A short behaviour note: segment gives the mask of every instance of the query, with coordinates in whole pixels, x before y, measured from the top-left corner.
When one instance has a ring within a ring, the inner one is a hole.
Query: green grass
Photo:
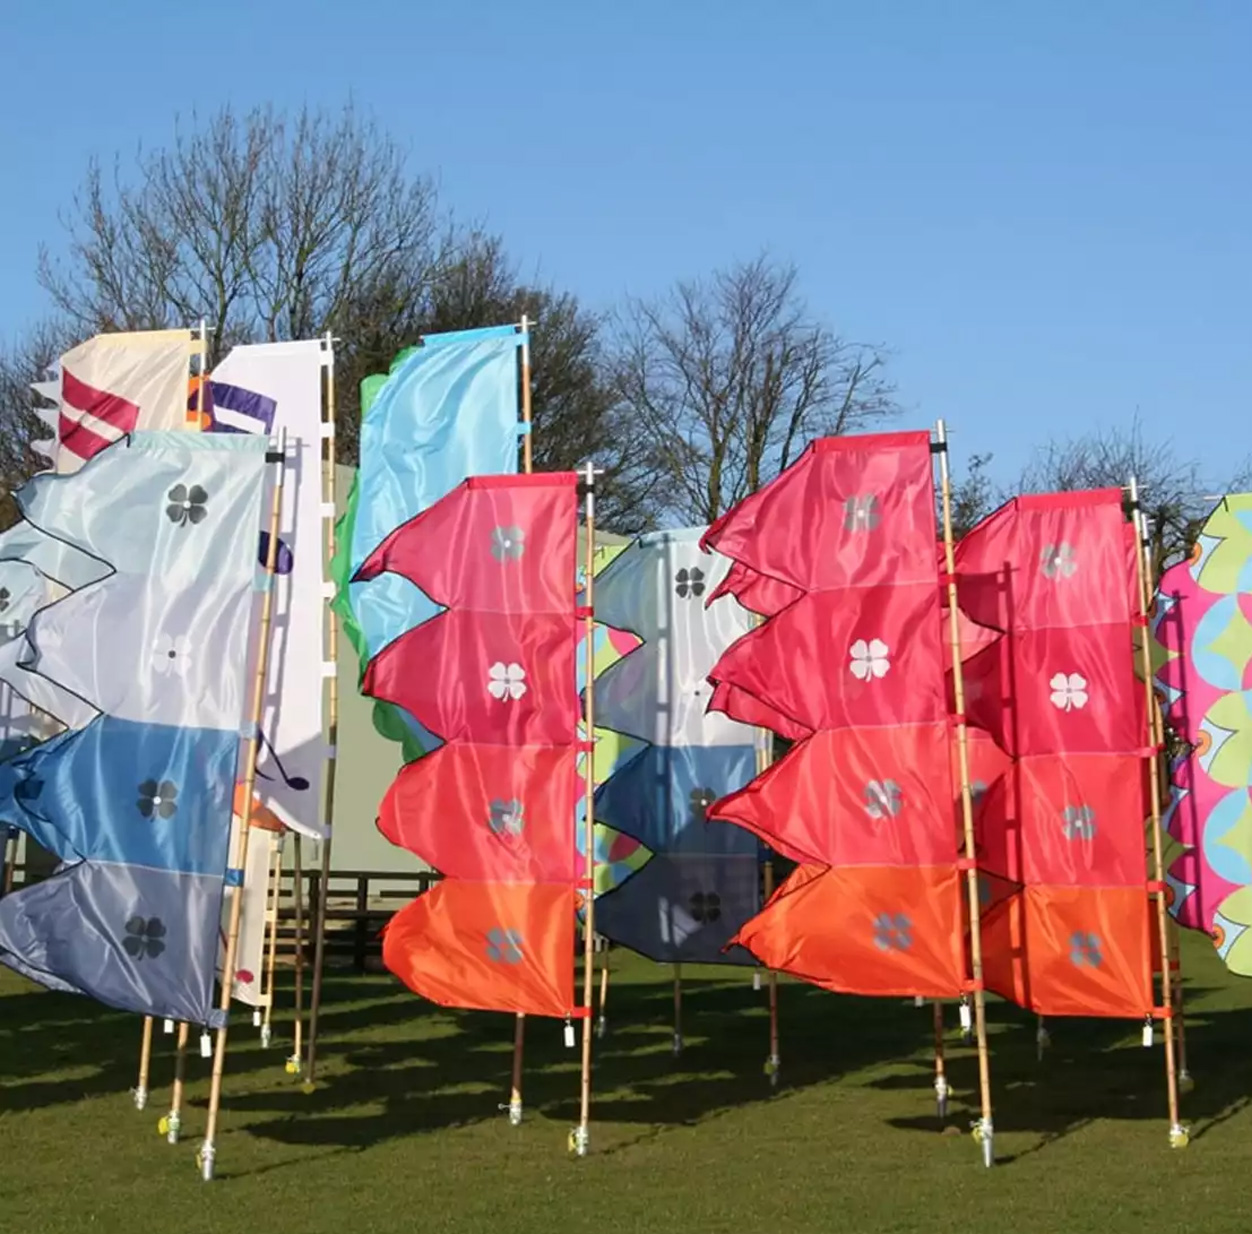
[[[398,1231],[582,1232],[673,1231],[680,1234],[927,1231],[1047,1232],[1244,1231],[1252,1123],[1252,986],[1229,979],[1203,938],[1186,947],[1189,1056],[1198,1087],[1183,1105],[1194,1136],[1185,1152],[1168,1149],[1162,1048],[1141,1049],[1137,1024],[1057,1020],[1046,1061],[1036,1063],[1033,1022],[998,1002],[991,1010],[998,1167],[986,1172],[968,1132],[976,1076],[973,1054],[949,1033],[953,1133],[941,1135],[933,1105],[930,1014],[899,1001],[846,999],[787,982],[781,992],[783,1083],[773,1096],[762,1070],[767,1049],[765,1000],[745,973],[698,969],[686,975],[685,1053],[676,1060],[670,1050],[671,985],[668,970],[615,954],[607,1039],[597,1044],[591,1157],[580,1161],[566,1155],[566,1135],[576,1118],[579,1063],[551,1020],[528,1024],[525,1125],[514,1130],[496,1108],[507,1097],[512,1029],[507,1016],[445,1013],[419,1001],[386,977],[333,976],[327,983],[322,1082],[311,1096],[283,1071],[289,1025],[284,1020],[268,1053],[241,1013],[233,1030],[215,1184],[200,1183],[193,1159],[204,1122],[208,1064],[193,1057],[184,1144],[168,1147],[155,1128],[167,1105],[171,1039],[158,1035],[150,1109],[137,1113],[126,1091],[134,1081],[140,1022],[81,1000],[37,991],[8,973],[0,977],[0,1230],[41,1234],[84,1230],[362,1234]]]

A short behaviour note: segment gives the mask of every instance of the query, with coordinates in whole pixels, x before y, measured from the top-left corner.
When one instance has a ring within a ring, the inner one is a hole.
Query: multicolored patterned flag
[[[240,729],[244,713],[248,639],[267,439],[143,432],[101,451],[75,475],[36,477],[18,496],[29,524],[105,566],[102,578],[40,611],[30,626],[31,665],[88,710],[86,723],[0,765],[0,814],[56,854],[63,863],[52,877],[0,899],[0,961],[51,987],[82,992],[120,1009],[202,1023],[214,1022],[214,969]]]
[[[767,965],[830,988],[863,994],[953,996],[966,984],[963,919],[944,669],[930,434],[916,432],[819,440],[780,478],[736,507],[710,529],[705,542],[749,570],[796,591],[798,596],[725,654],[711,673],[729,715],[747,722],[772,712],[810,733],[764,775],[710,808],[710,816],[738,823],[801,865],[737,938]]]
[[[967,661],[967,713],[1013,760],[978,801],[980,869],[1017,889],[993,899],[983,918],[984,966],[988,987],[1041,1014],[1143,1017],[1153,1012],[1152,965],[1144,842],[1147,736],[1143,686],[1135,675],[1132,626],[1139,608],[1136,550],[1131,527],[1123,518],[1121,491],[1114,489],[1016,498],[969,533],[957,548],[958,598],[967,616],[1001,636]]]
[[[401,705],[445,744],[404,768],[379,809],[382,831],[448,876],[394,917],[384,933],[384,961],[412,990],[444,1005],[565,1017],[574,1007],[574,932],[580,872],[575,829],[582,752],[576,661],[577,476],[570,473],[472,478],[386,538],[360,567],[362,581],[390,569],[406,578],[446,612],[400,636],[371,661],[365,674],[365,693]]]
[[[610,777],[597,792],[597,818],[637,840],[654,853],[642,868],[596,905],[596,929],[603,936],[664,962],[754,962],[741,948],[725,954],[726,944],[760,907],[759,845],[750,832],[706,819],[710,804],[747,783],[756,774],[757,732],[707,708],[711,693],[707,677],[721,653],[752,629],[752,615],[729,597],[708,604],[730,566],[729,560],[700,548],[701,528],[643,535],[615,559],[596,584],[599,619],[637,636],[642,644],[606,671],[595,685],[598,724],[647,743],[634,758]]]

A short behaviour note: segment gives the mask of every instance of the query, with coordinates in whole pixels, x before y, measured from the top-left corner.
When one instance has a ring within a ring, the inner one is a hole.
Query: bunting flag
[[[436,616],[438,606],[402,574],[385,571],[353,581],[362,566],[388,536],[471,476],[516,473],[520,427],[518,352],[528,339],[512,325],[429,336],[397,357],[389,374],[367,377],[361,388],[360,464],[345,514],[336,527],[336,553],[331,571],[337,586],[335,607],[360,658],[362,674],[372,658],[406,632]],[[407,761],[435,747],[439,739],[392,701],[375,707],[375,724],[382,735],[402,743]]]
[[[989,988],[1040,1014],[1144,1017],[1153,1011],[1152,964],[1144,845],[1147,739],[1143,684],[1135,676],[1132,627],[1139,609],[1136,547],[1118,489],[1016,498],[976,527],[959,543],[956,560],[959,604],[969,618],[1001,635],[969,659],[968,710],[970,722],[981,727],[1012,760],[980,798],[976,822],[982,871],[1016,888],[988,907],[983,919],[984,973]]]
[[[324,591],[322,468],[322,380],[327,354],[320,339],[234,347],[212,373],[209,433],[268,435],[286,429],[289,452],[294,452],[291,481],[284,486],[278,566],[274,583],[274,617],[281,631],[271,647],[256,784],[256,799],[291,828],[316,839],[326,835],[320,800],[325,752],[323,725],[325,596]]]
[[[1206,521],[1189,559],[1168,569],[1160,582],[1153,617],[1155,683],[1168,723],[1186,747],[1172,768],[1172,794],[1167,819],[1170,836],[1184,846],[1167,873],[1172,913],[1181,926],[1208,932],[1227,967],[1237,975],[1252,976],[1252,759],[1252,493],[1225,496]]]
[[[642,645],[607,670],[597,681],[597,714],[600,725],[648,743],[631,762],[611,776],[597,791],[597,816],[616,830],[641,842],[653,855],[641,869],[597,905],[596,928],[604,936],[662,962],[754,962],[741,948],[724,955],[726,944],[760,906],[757,841],[748,831],[705,819],[710,803],[747,783],[756,772],[756,732],[706,708],[711,692],[706,678],[720,654],[752,628],[751,614],[729,598],[705,607],[731,563],[699,548],[703,528],[643,535],[619,556],[597,582],[597,611],[602,620],[637,637]]]
[[[55,440],[45,445],[58,473],[71,473],[112,443],[137,430],[164,431],[183,429],[186,423],[185,394],[191,355],[200,345],[186,329],[97,335],[61,356],[57,380],[36,387],[39,393],[51,396],[57,404],[53,412],[40,416],[55,424]]]
[[[246,659],[267,440],[173,433],[139,433],[100,452],[73,475],[36,477],[17,496],[23,515],[36,531],[63,541],[103,566],[99,580],[40,610],[29,626],[30,669],[80,701],[90,720],[0,765],[0,815],[53,852],[62,863],[52,877],[0,899],[0,961],[53,988],[80,991],[119,1009],[201,1023],[214,1023],[214,969],[240,729],[244,712]]]
[[[828,988],[859,994],[952,997],[966,988],[961,877],[958,864],[936,538],[934,485],[928,432],[820,439],[786,472],[714,523],[704,541],[742,566],[734,588],[758,575],[769,581],[773,616],[727,650],[710,674],[727,715],[745,722],[769,713],[785,718],[805,735],[762,777],[711,806],[707,815],[743,826],[800,864],[762,911],[736,937],[766,965]]]
[[[580,714],[576,662],[577,475],[473,477],[381,541],[362,563],[356,578],[366,581],[388,570],[414,585],[446,612],[399,636],[370,661],[365,674],[365,693],[402,706],[445,745],[404,768],[379,809],[381,831],[447,875],[437,886],[397,913],[384,931],[384,963],[414,991],[443,1005],[565,1017],[574,1009],[574,926],[581,877],[574,823],[580,790]]]

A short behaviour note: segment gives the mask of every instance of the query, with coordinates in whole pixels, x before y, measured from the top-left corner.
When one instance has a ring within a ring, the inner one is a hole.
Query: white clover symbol
[[[879,639],[875,638],[868,641],[862,639],[854,642],[850,649],[850,670],[857,679],[863,681],[884,677],[890,669],[889,647]]]
[[[1060,710],[1067,711],[1084,708],[1089,700],[1086,679],[1077,673],[1058,673],[1051,678],[1050,685],[1051,693],[1050,698],[1053,705]]]
[[[1068,840],[1093,840],[1098,832],[1095,811],[1089,806],[1068,806],[1062,811],[1063,833]]]
[[[1040,565],[1043,574],[1050,579],[1064,579],[1072,577],[1078,568],[1073,546],[1066,541],[1056,544],[1046,544],[1041,552]]]
[[[870,818],[876,820],[897,816],[902,808],[902,787],[895,781],[888,779],[883,781],[871,780],[866,784],[863,794],[863,807]]]
[[[497,662],[489,667],[487,688],[492,697],[502,701],[518,700],[527,693],[526,674],[522,666],[514,663]]]
[[[523,555],[525,544],[525,533],[522,528],[515,526],[496,527],[492,533],[491,552],[498,561],[517,560]]]
[[[156,672],[162,675],[184,676],[190,664],[191,656],[191,641],[185,637],[165,634],[158,637],[153,648],[153,667]]]

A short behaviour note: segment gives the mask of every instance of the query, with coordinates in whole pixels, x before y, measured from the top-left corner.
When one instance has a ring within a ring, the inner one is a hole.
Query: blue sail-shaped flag
[[[609,938],[662,962],[755,963],[745,950],[722,951],[726,943],[760,907],[758,841],[750,833],[728,824],[706,821],[705,810],[722,794],[743,786],[756,774],[756,731],[706,709],[712,691],[706,678],[724,649],[751,629],[752,616],[729,597],[705,604],[728,570],[728,560],[700,549],[701,528],[643,535],[613,561],[597,583],[597,619],[641,637],[642,645],[604,672],[595,685],[598,724],[651,743],[597,790],[596,818],[643,843],[654,854],[643,868],[596,902],[596,930]]]
[[[52,877],[0,899],[0,961],[54,988],[76,990],[122,1010],[215,1024],[213,988],[239,739],[242,724],[258,529],[268,442],[262,437],[142,432],[108,447],[71,476],[38,476],[17,497],[31,528],[101,562],[98,578],[38,612],[27,630],[26,670],[72,695],[90,714],[88,721],[0,765],[0,820],[24,830],[63,861]]]

